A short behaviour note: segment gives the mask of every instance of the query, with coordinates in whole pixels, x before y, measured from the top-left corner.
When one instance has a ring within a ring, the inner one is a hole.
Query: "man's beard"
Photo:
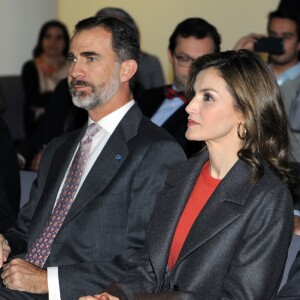
[[[98,87],[89,82],[81,80],[72,80],[69,88],[72,98],[73,104],[78,107],[87,110],[91,110],[99,106],[107,103],[116,93],[119,87],[120,83],[119,78],[117,74],[117,68],[115,68],[110,79],[107,83],[103,83]],[[92,91],[88,93],[84,91],[77,91],[73,88],[78,85],[90,87]]]

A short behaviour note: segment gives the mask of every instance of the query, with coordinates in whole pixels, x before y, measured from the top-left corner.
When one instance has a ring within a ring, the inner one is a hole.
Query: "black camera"
[[[265,52],[271,54],[280,54],[284,53],[284,49],[283,40],[282,38],[270,37],[266,37],[268,38],[262,38],[258,39],[256,43],[254,45],[254,51],[259,52]]]

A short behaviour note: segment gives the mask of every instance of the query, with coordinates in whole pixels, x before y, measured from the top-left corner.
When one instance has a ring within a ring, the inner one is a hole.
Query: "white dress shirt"
[[[166,98],[158,109],[155,113],[151,118],[151,121],[157,125],[161,127],[180,107],[184,104],[183,100],[178,97],[173,98],[175,99],[168,99]],[[173,84],[172,88],[176,91],[177,89]]]

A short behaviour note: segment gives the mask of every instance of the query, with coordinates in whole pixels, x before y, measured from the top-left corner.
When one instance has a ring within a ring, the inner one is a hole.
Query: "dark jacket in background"
[[[18,163],[17,156],[11,135],[7,126],[5,122],[1,116],[0,119],[0,233],[3,233],[11,227],[17,216],[19,210],[20,200],[20,180],[19,167]]]
[[[161,127],[168,131],[182,147],[188,157],[190,157],[199,151],[203,147],[203,143],[194,141],[190,141],[185,138],[185,133],[187,129],[187,114],[185,110],[187,105],[185,104],[178,109]],[[165,99],[165,95],[164,92],[165,86],[162,87],[150,89],[145,92],[141,98],[137,102],[141,110],[146,117],[151,118],[156,112],[162,104]]]

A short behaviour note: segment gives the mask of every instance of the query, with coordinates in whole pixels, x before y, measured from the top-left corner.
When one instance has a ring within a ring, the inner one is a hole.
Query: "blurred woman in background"
[[[25,95],[24,110],[25,131],[27,136],[31,133],[42,115],[44,114],[46,104],[59,81],[67,76],[67,71],[68,67],[66,59],[69,45],[69,35],[65,25],[57,20],[52,20],[45,23],[42,27],[40,31],[37,44],[33,51],[33,59],[25,63],[22,70],[22,78]]]

